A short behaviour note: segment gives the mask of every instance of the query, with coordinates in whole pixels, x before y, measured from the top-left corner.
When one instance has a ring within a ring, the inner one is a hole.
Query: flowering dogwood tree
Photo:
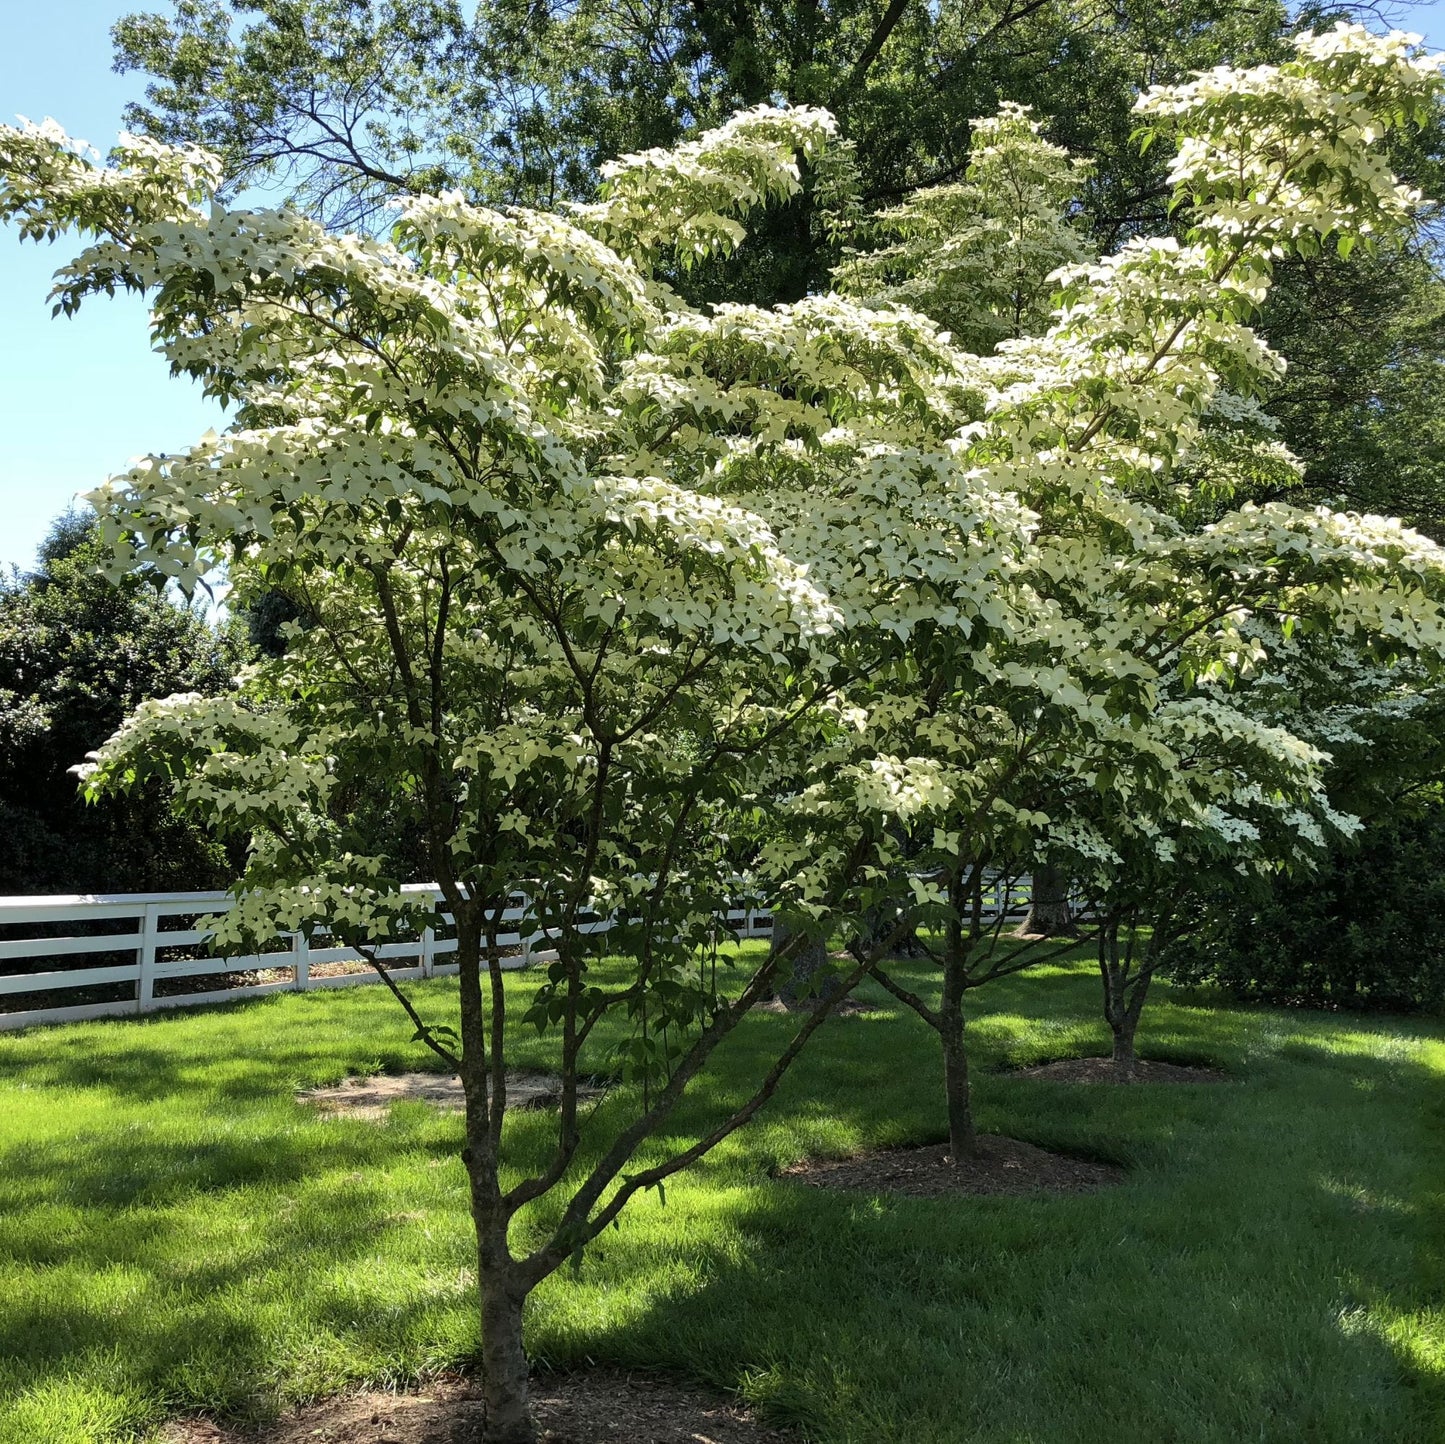
[[[1111,1029],[1116,1079],[1128,1083],[1136,1074],[1135,1038],[1150,987],[1166,949],[1193,921],[1201,899],[1213,889],[1249,876],[1312,867],[1331,838],[1351,835],[1358,823],[1331,807],[1324,780],[1328,755],[1295,734],[1260,722],[1239,698],[1193,694],[1164,701],[1151,729],[1165,766],[1146,769],[1130,763],[1130,785],[1091,786],[1122,760],[1102,752],[1063,789],[1045,847],[1070,871],[1087,900],[1101,977],[1104,1015]]]
[[[1023,545],[1025,514],[1009,497],[975,489],[951,455],[953,355],[931,324],[822,297],[779,312],[689,310],[657,274],[737,244],[749,209],[789,193],[832,125],[820,111],[760,109],[677,150],[629,157],[612,168],[607,196],[570,216],[478,209],[449,194],[404,202],[390,240],[335,234],[295,211],[226,211],[213,202],[214,160],[128,138],[105,168],[51,125],[0,131],[0,208],[34,238],[76,229],[92,242],[56,281],[60,309],[122,286],[151,294],[156,341],[175,366],[236,407],[234,426],[179,455],[148,457],[92,495],[120,569],[144,568],[192,589],[220,567],[241,596],[280,590],[297,612],[283,656],[262,660],[224,697],[175,696],[143,706],[89,767],[92,792],[170,777],[183,805],[256,838],[220,940],[323,927],[357,947],[451,917],[460,972],[460,1017],[440,1021],[395,988],[423,1043],[460,1074],[466,1096],[464,1156],[476,1229],[488,1441],[531,1438],[521,1312],[529,1292],[618,1216],[630,1197],[693,1161],[758,1109],[826,1012],[807,1018],[746,1101],[698,1137],[632,1159],[670,1121],[688,1085],[789,959],[776,953],[722,997],[695,963],[699,944],[714,941],[736,864],[718,830],[810,736],[835,727],[851,629],[917,604],[916,555],[950,574],[953,596],[986,599],[995,558]],[[528,1019],[558,1036],[562,1102],[551,1160],[527,1175],[507,1156],[507,1005],[499,944],[503,914],[520,891],[559,952]],[[888,853],[881,819],[856,810],[806,853],[763,859],[768,895],[826,926],[863,863]],[[402,846],[386,852],[353,825],[355,796],[382,787],[419,838],[444,904],[437,912],[403,889]],[[623,1017],[634,1034],[621,1062],[647,1086],[633,1115],[619,1102],[583,1119],[576,1090],[605,1018]],[[755,504],[807,474],[826,557],[788,551]],[[582,922],[596,911],[618,918],[607,945],[633,958],[622,980],[601,974]],[[544,1235],[517,1252],[514,1219],[554,1193]],[[860,569],[856,557],[893,534],[901,540]]]
[[[1007,102],[996,115],[974,121],[966,178],[957,183],[920,190],[859,228],[882,242],[873,249],[857,248],[832,273],[836,289],[878,305],[904,306],[927,315],[947,328],[956,344],[970,352],[988,354],[1002,341],[1040,333],[1051,321],[1054,286],[1050,278],[1060,267],[1083,261],[1090,252],[1085,235],[1070,215],[1088,167],[1045,139],[1028,107]]]
[[[1161,869],[1179,881],[1209,857],[1233,867],[1295,855],[1287,834],[1323,812],[1319,753],[1284,728],[1268,728],[1214,696],[1222,685],[1243,686],[1289,633],[1361,636],[1397,652],[1441,650],[1442,551],[1393,521],[1276,504],[1219,511],[1244,478],[1274,472],[1293,480],[1293,460],[1270,439],[1256,404],[1283,367],[1247,326],[1268,287],[1272,259],[1334,243],[1343,252],[1405,224],[1418,198],[1397,185],[1377,152],[1388,129],[1423,118],[1439,93],[1439,60],[1420,55],[1416,38],[1345,27],[1297,41],[1297,58],[1278,68],[1216,73],[1144,96],[1139,107],[1152,127],[1172,129],[1179,145],[1172,173],[1191,225],[1183,241],[1144,239],[1060,275],[1055,324],[967,367],[984,400],[957,437],[957,451],[978,477],[1025,501],[1038,523],[996,595],[1020,620],[984,649],[928,623],[912,628],[857,740],[875,774],[911,779],[908,821],[918,842],[908,885],[941,932],[942,1000],[935,1009],[875,965],[873,973],[941,1033],[953,1155],[974,1150],[963,1036],[964,993],[1040,956],[990,948],[980,900],[987,870],[1058,861],[1113,869],[1103,922],[1107,948],[1130,898],[1161,897]],[[1126,1066],[1144,992],[1105,968]]]
[[[633,1195],[694,1161],[758,1110],[828,1011],[810,1014],[743,1103],[688,1141],[671,1136],[678,1101],[789,958],[781,949],[721,995],[695,962],[735,881],[725,821],[753,809],[770,814],[753,884],[819,933],[897,886],[900,822],[932,848],[910,898],[954,920],[980,866],[1052,824],[1037,802],[1038,778],[1103,743],[1168,771],[1168,737],[1151,728],[1166,667],[1189,679],[1231,673],[1248,657],[1241,612],[1269,606],[1425,647],[1439,641],[1440,561],[1391,525],[1276,507],[1190,530],[1165,501],[1223,389],[1246,394],[1276,363],[1245,328],[1275,250],[1367,235],[1409,209],[1372,146],[1433,101],[1438,71],[1404,41],[1347,30],[1307,41],[1288,67],[1210,76],[1147,102],[1180,118],[1179,184],[1200,199],[1190,242],[1142,242],[1068,275],[1052,330],[974,358],[925,315],[824,295],[779,308],[689,308],[661,277],[739,245],[750,210],[791,194],[832,127],[818,110],[758,108],[678,149],[623,158],[599,202],[562,215],[477,208],[450,194],[405,200],[390,239],[333,234],[298,212],[220,208],[212,157],[127,138],[105,167],[51,126],[0,130],[0,210],[34,238],[75,230],[91,242],[56,281],[61,309],[123,286],[151,295],[156,341],[175,366],[236,407],[234,426],[181,454],[149,457],[93,494],[119,569],[149,569],[191,589],[222,566],[242,597],[279,589],[298,613],[283,656],[262,660],[225,698],[174,697],[145,705],[95,759],[86,779],[95,792],[165,774],[183,805],[250,831],[257,842],[222,937],[327,927],[357,946],[441,919],[406,891],[399,859],[352,826],[349,798],[384,786],[417,833],[456,933],[460,1010],[452,1024],[429,1017],[396,987],[422,1042],[460,1075],[466,1096],[464,1157],[476,1230],[488,1444],[531,1439],[521,1315],[529,1292],[613,1221]],[[521,892],[560,953],[528,1018],[557,1037],[563,1091],[552,1157],[530,1175],[508,1154],[503,912]],[[638,1107],[579,1112],[576,1086],[604,1018],[636,1024],[624,1065],[648,1084]],[[583,920],[599,910],[619,919],[607,943],[630,958],[621,976],[600,972]]]

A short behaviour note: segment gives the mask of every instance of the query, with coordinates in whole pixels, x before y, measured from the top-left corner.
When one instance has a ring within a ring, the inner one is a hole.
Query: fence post
[[[154,973],[156,960],[159,914],[159,904],[149,903],[144,906],[142,917],[141,940],[138,950],[137,1012],[149,1011],[154,1001]]]
[[[419,961],[423,978],[433,977],[434,967],[434,930],[429,926],[423,930],[421,938],[420,956]]]
[[[293,934],[294,984],[295,990],[307,990],[309,986],[309,941],[304,933],[299,930]]]

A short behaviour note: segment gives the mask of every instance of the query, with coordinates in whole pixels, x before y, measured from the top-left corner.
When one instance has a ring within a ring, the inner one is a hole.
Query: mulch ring
[[[532,1377],[532,1410],[545,1444],[795,1444],[796,1435],[762,1426],[745,1408],[704,1390],[657,1376],[596,1369],[577,1373],[543,1373]],[[368,1393],[349,1394],[307,1407],[258,1430],[226,1430],[205,1419],[175,1420],[162,1431],[161,1444],[478,1444],[484,1413],[481,1400],[466,1381],[452,1377],[414,1394]]]
[[[435,1072],[410,1072],[348,1078],[335,1087],[316,1087],[297,1092],[298,1101],[314,1105],[325,1114],[384,1122],[392,1103],[403,1101],[421,1101],[447,1111],[463,1111],[465,1098],[459,1078]],[[543,1072],[517,1072],[507,1074],[507,1107],[523,1109],[542,1109],[560,1106],[561,1078]],[[594,1084],[578,1084],[578,1100],[595,1099],[603,1090]]]
[[[1126,1172],[1122,1167],[1050,1151],[1021,1140],[986,1134],[978,1139],[979,1156],[952,1162],[947,1145],[889,1149],[842,1160],[808,1160],[779,1171],[778,1177],[819,1187],[915,1197],[1093,1192],[1125,1182]]]
[[[1058,1082],[1093,1084],[1161,1083],[1166,1084],[1218,1084],[1233,1081],[1228,1073],[1212,1067],[1179,1064],[1156,1060],[1140,1060],[1136,1063],[1133,1078],[1125,1080],[1118,1076],[1112,1059],[1104,1057],[1065,1058],[1036,1065],[1006,1070],[1007,1076]]]

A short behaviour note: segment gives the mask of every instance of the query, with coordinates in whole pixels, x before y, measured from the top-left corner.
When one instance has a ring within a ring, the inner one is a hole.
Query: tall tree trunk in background
[[[1040,866],[1033,872],[1030,909],[1019,931],[1022,936],[1071,936],[1078,933],[1068,898],[1070,879],[1064,871],[1055,867]]]
[[[830,966],[826,943],[824,939],[811,939],[795,954],[788,972],[778,983],[776,996],[788,1006],[811,1005],[830,997],[837,988],[836,982],[830,979],[820,980],[818,976]],[[794,929],[777,913],[773,914],[772,952],[776,953],[784,947]]]

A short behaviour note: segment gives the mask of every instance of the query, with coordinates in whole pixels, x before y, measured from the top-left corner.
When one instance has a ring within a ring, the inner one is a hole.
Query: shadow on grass
[[[1108,1194],[1047,1198],[915,1200],[832,1193],[768,1181],[767,1170],[809,1155],[940,1139],[944,1124],[937,1040],[896,1005],[825,1028],[758,1122],[669,1186],[667,1206],[645,1196],[588,1253],[581,1274],[544,1285],[528,1320],[539,1361],[665,1368],[747,1393],[780,1421],[805,1421],[825,1444],[1096,1444],[1097,1439],[1217,1444],[1262,1437],[1346,1444],[1372,1438],[1422,1444],[1442,1436],[1439,1360],[1418,1344],[1440,1288],[1445,1057],[1426,1067],[1413,1034],[1374,1020],[1176,1008],[1165,989],[1145,1017],[1145,1052],[1203,1055],[1249,1081],[1238,1089],[1077,1089],[989,1073],[1000,1063],[1099,1051],[1096,977],[1057,968],[979,992],[971,1025],[980,1127],[1133,1167],[1131,1180]],[[11,1261],[0,1317],[0,1382],[19,1392],[76,1377],[102,1388],[101,1359],[117,1359],[156,1409],[202,1407],[244,1417],[284,1398],[410,1375],[467,1357],[475,1342],[458,1121],[402,1108],[387,1125],[316,1120],[290,1098],[295,1085],[419,1061],[391,1001],[358,989],[25,1040],[0,1069],[36,1117],[54,1116],[0,1151],[0,1245]],[[745,1096],[795,1022],[762,1014],[746,1021],[649,1157],[680,1144]],[[541,1158],[552,1124],[521,1114],[510,1137],[521,1165]],[[621,1089],[598,1114],[599,1126],[626,1116],[637,1100]],[[545,1067],[551,1043],[517,1036],[527,1063]]]
[[[1126,1186],[1102,1195],[1028,1199],[916,1200],[820,1192],[739,1176],[733,1188],[679,1200],[672,1228],[686,1240],[687,1268],[649,1269],[647,1255],[664,1215],[646,1214],[603,1245],[568,1299],[550,1290],[534,1318],[534,1345],[552,1363],[595,1357],[637,1366],[664,1365],[746,1393],[781,1421],[802,1421],[826,1441],[901,1440],[929,1444],[1175,1439],[1226,1444],[1248,1437],[1431,1444],[1442,1437],[1440,1140],[1445,1136],[1445,1100],[1422,1130],[1420,1103],[1440,1093],[1445,1061],[1427,1067],[1392,1027],[1361,1026],[1310,1044],[1287,1019],[1276,1037],[1227,1050],[1254,1058],[1272,1085],[1264,1088],[1087,1090],[987,1078],[978,1091],[986,1127],[1062,1147],[1111,1136],[1139,1170]],[[808,1139],[825,1106],[789,1106],[764,1140],[780,1151]],[[877,1114],[891,1115],[894,1091],[870,1095]],[[1160,1031],[1209,1036],[1165,1016]],[[1370,1056],[1356,1041],[1373,1037],[1387,1056]],[[813,1059],[817,1075],[830,1076],[837,1060]]]

